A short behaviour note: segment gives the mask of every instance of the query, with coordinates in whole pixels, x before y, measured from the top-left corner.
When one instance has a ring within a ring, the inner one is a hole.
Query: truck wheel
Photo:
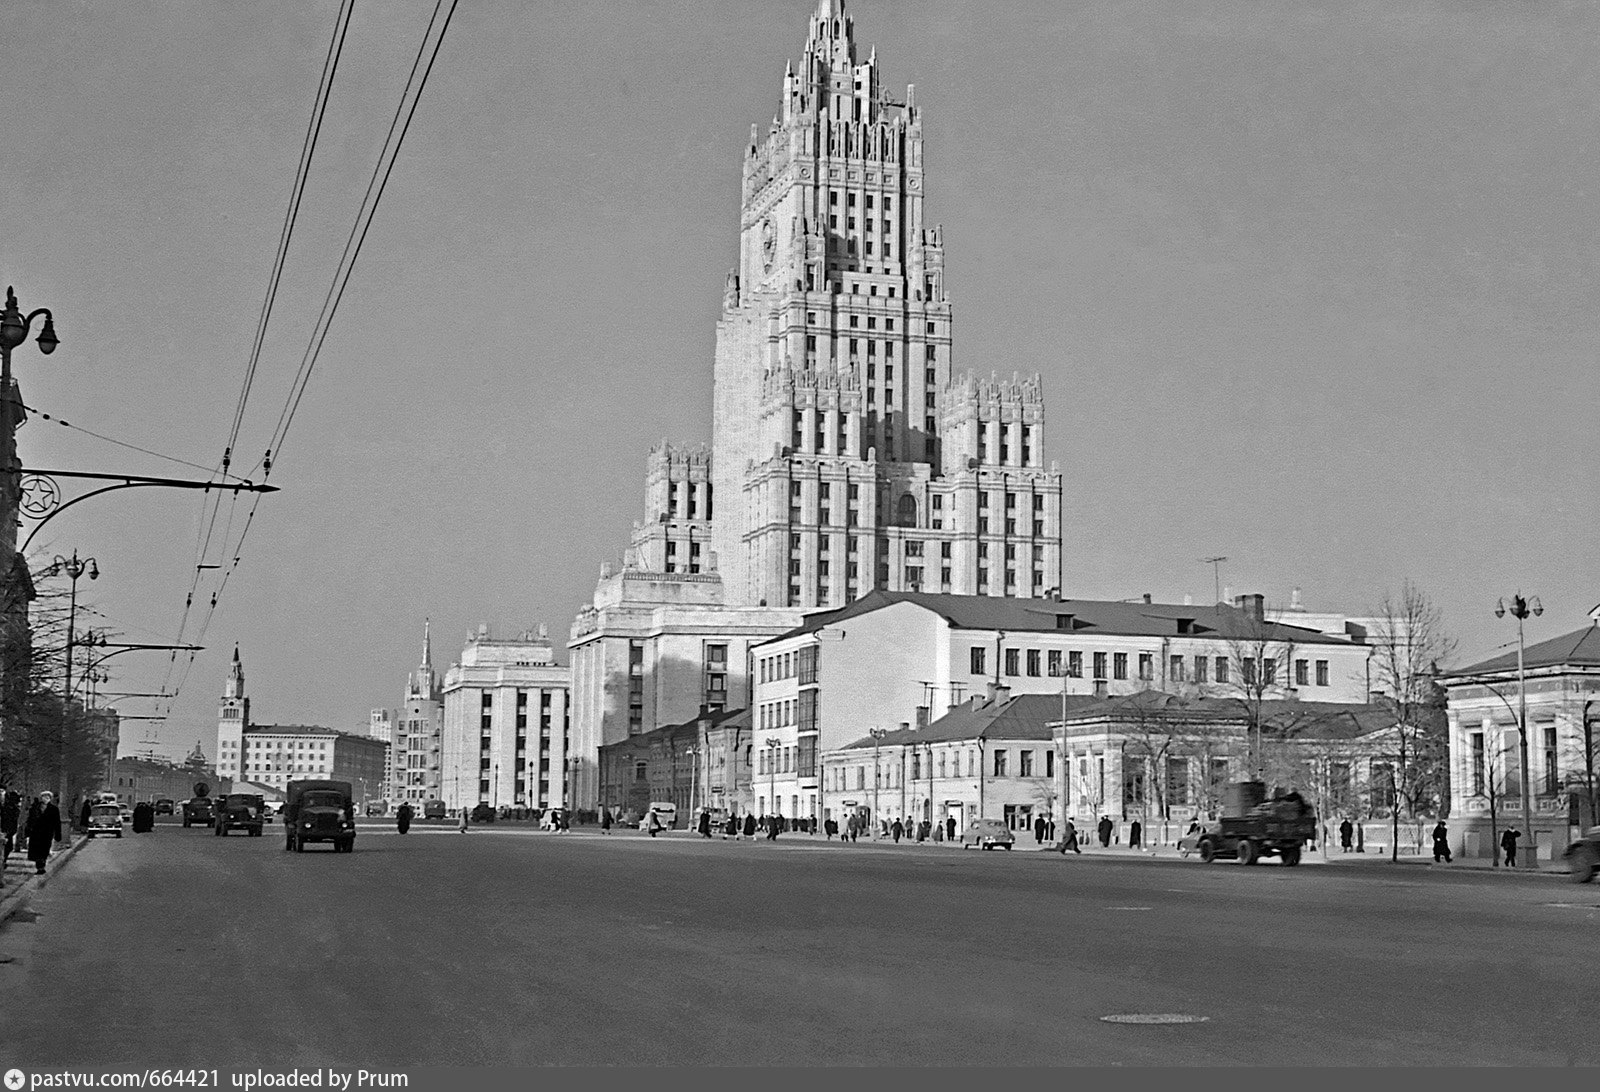
[[[1301,849],[1298,845],[1281,848],[1280,855],[1283,864],[1287,866],[1295,866],[1299,864],[1301,860]]]
[[[1256,863],[1258,856],[1256,846],[1248,839],[1240,839],[1237,846],[1237,852],[1238,858],[1243,865],[1250,865]]]
[[[1208,864],[1214,862],[1216,855],[1216,849],[1214,844],[1210,838],[1200,839],[1197,847],[1197,851],[1201,861]]]
[[[1585,844],[1575,848],[1569,856],[1570,865],[1569,880],[1574,883],[1587,883],[1591,881],[1600,867],[1600,850],[1594,846]]]

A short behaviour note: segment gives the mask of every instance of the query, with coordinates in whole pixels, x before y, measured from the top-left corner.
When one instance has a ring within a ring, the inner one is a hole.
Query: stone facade
[[[709,713],[686,722],[667,726],[601,747],[599,800],[617,819],[636,820],[647,814],[650,802],[669,801],[677,806],[679,827],[693,826],[702,807],[740,816],[751,810],[751,754],[748,710]]]
[[[440,796],[451,810],[478,804],[540,808],[571,806],[570,721],[569,709],[570,677],[568,669],[556,663],[552,644],[542,626],[537,632],[525,631],[510,639],[493,639],[485,624],[467,638],[460,660],[449,667],[444,677]]]

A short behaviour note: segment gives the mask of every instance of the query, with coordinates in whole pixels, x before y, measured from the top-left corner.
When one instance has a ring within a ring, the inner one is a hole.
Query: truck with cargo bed
[[[283,813],[286,830],[286,850],[302,852],[307,844],[322,842],[331,843],[336,852],[352,852],[356,835],[353,792],[350,782],[327,780],[289,781]]]
[[[1232,858],[1249,866],[1268,856],[1276,856],[1287,866],[1300,864],[1303,845],[1316,837],[1316,811],[1295,791],[1280,793],[1268,801],[1264,782],[1246,781],[1224,786],[1224,805],[1220,821],[1201,834],[1196,849],[1203,863]]]

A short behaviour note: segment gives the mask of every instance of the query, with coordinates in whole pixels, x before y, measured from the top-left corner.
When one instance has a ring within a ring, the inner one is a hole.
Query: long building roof
[[[1600,667],[1600,625],[1592,624],[1583,628],[1525,647],[1523,657],[1525,669],[1568,666],[1585,667]],[[1517,670],[1517,653],[1512,651],[1482,661],[1455,672],[1450,672],[1452,676],[1496,673]]]
[[[804,634],[902,602],[917,605],[940,615],[955,629],[1094,635],[1168,637],[1183,636],[1257,640],[1301,644],[1350,645],[1349,639],[1278,622],[1253,620],[1245,610],[1224,604],[1199,605],[1065,599],[1061,600],[1003,598],[985,596],[874,590],[844,607],[808,614],[802,624],[772,640],[776,641]]]

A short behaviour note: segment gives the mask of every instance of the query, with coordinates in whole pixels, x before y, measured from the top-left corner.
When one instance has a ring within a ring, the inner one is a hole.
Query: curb
[[[28,904],[33,893],[47,884],[72,856],[91,840],[87,835],[76,834],[65,848],[53,854],[46,866],[46,871],[42,876],[37,874],[29,875],[22,883],[6,890],[0,898],[0,926],[5,923]]]

